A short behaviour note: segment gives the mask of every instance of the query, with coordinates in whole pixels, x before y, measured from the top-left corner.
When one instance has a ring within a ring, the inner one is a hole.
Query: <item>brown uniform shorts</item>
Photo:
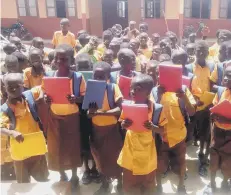
[[[155,171],[152,172],[146,175],[133,175],[132,172],[126,169],[123,169],[123,187],[125,195],[150,195],[154,194],[156,186],[156,175]]]
[[[20,183],[29,183],[30,181],[30,176],[31,176],[37,181],[42,182],[47,181],[48,175],[49,175],[46,158],[45,155],[40,155],[38,156],[34,156],[24,160],[20,161],[14,161],[14,164],[17,182]]]
[[[175,174],[180,175],[185,172],[186,168],[186,162],[185,158],[186,150],[186,144],[184,139],[183,141],[174,146],[175,147],[169,148],[169,144],[164,142],[161,146],[160,153],[159,151],[158,158],[158,169],[157,169],[159,173],[164,173],[167,169],[170,161],[171,170],[175,173]]]

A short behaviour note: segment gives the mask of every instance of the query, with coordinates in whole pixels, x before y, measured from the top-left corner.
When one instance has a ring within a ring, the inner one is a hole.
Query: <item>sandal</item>
[[[91,174],[90,170],[86,171],[85,171],[82,177],[82,183],[85,185],[87,185],[91,183],[92,181]]]
[[[90,170],[90,175],[92,179],[95,183],[101,183],[101,179],[100,174],[95,168],[94,170]]]

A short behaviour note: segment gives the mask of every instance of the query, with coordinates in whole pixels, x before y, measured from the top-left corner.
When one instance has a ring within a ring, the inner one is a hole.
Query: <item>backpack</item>
[[[82,73],[78,72],[73,72],[73,82],[74,80],[73,84],[73,88],[74,94],[77,98],[78,97],[80,96],[80,86],[82,79]],[[45,76],[48,77],[54,77],[56,71],[49,71],[45,73]]]
[[[180,109],[181,112],[185,120],[185,124],[188,125],[190,123],[190,119],[186,109],[185,106],[185,104],[183,100],[179,99],[178,101]],[[161,100],[158,100],[158,88],[156,87],[155,86],[152,90],[151,94],[152,94],[155,101],[158,102]],[[183,92],[186,92],[187,87],[184,85],[182,85],[182,88]]]
[[[223,66],[220,62],[217,66],[218,79],[216,84],[221,85],[223,77]],[[186,65],[187,70],[191,73],[193,74],[193,66],[194,64],[193,63],[191,64]],[[212,73],[215,67],[214,63],[207,63],[208,66],[210,70],[210,74]]]
[[[37,108],[33,95],[31,91],[32,90],[27,90],[22,93],[23,97],[24,98],[25,98],[28,104],[31,114],[33,118],[38,124],[41,130],[43,131],[43,126],[40,119],[38,115]],[[11,108],[5,103],[1,106],[1,112],[5,113],[9,118],[10,122],[10,129],[13,130],[16,128],[16,120],[15,115]]]

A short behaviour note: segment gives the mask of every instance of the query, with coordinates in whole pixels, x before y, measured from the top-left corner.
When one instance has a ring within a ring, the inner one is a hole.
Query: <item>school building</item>
[[[128,21],[133,20],[137,22],[137,26],[142,21],[149,23],[149,33],[159,32],[162,36],[166,32],[167,28],[172,31],[176,32],[178,35],[182,35],[182,29],[187,25],[193,25],[197,29],[199,21],[203,21],[208,26],[210,30],[208,37],[215,37],[216,31],[219,29],[227,29],[231,30],[231,0],[1,0],[1,25],[7,27],[13,24],[18,20],[24,23],[24,26],[31,32],[33,36],[39,36],[46,39],[51,39],[54,31],[58,30],[60,18],[65,17],[69,18],[71,22],[71,26],[70,30],[76,34],[78,30],[85,29],[95,35],[100,36],[102,35],[102,31],[113,26],[114,24],[118,23],[125,27],[128,25]]]

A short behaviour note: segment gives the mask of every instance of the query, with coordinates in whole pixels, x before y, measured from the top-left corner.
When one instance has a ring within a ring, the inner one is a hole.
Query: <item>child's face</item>
[[[7,48],[7,49],[4,50],[7,55],[9,55],[16,51],[17,49],[15,45],[11,45],[13,46]]]
[[[18,50],[20,51],[22,48],[22,46],[21,41],[15,41],[14,43]]]
[[[125,54],[125,55],[122,56],[124,57],[121,57],[118,59],[120,63],[122,70],[126,71],[124,72],[129,72],[133,70],[136,64],[136,61],[135,56]]]
[[[77,66],[77,71],[87,71],[91,70],[91,68],[88,60],[83,60],[85,59],[78,61]]]
[[[60,24],[61,30],[65,32],[68,31],[69,27],[69,23],[67,22],[62,23]]]
[[[157,47],[153,47],[153,51],[152,56],[153,60],[158,60],[161,53],[161,50],[159,46]]]
[[[140,29],[140,33],[145,32],[146,33],[148,31],[146,26],[145,25],[141,25],[139,31]]]
[[[41,39],[41,41],[37,41],[34,43],[34,47],[42,50],[44,49],[44,43]]]
[[[153,65],[148,64],[146,69],[146,73],[153,78],[154,84],[154,86],[156,86],[158,81],[158,71],[156,66],[151,66]]]
[[[206,59],[209,53],[208,49],[204,47],[200,46],[201,47],[197,47],[196,50],[196,56],[198,60],[203,61]]]
[[[158,44],[160,40],[160,37],[158,36],[154,36],[153,35],[152,40],[154,44]]]
[[[111,65],[113,64],[113,53],[105,53],[103,57],[103,60]]]
[[[194,43],[196,38],[196,35],[192,34],[190,34],[189,39],[191,43]]]
[[[137,52],[139,48],[137,43],[135,42],[131,42],[129,45],[129,49],[131,49],[134,53],[138,53]]]
[[[9,97],[16,98],[21,96],[24,89],[23,88],[23,82],[21,80],[17,80],[17,79],[15,80],[8,80],[5,84],[5,88],[7,93]]]
[[[107,81],[109,78],[109,74],[111,73],[107,73],[104,69],[100,68],[96,68],[94,72],[94,76],[93,74],[94,80]]]
[[[187,48],[187,53],[190,57],[191,56],[195,55],[195,48]]]
[[[54,60],[55,64],[58,68],[58,70],[62,71],[66,71],[70,69],[69,68],[71,64],[71,57],[67,55],[65,51],[60,51],[56,52]]]
[[[170,35],[170,37],[169,37],[171,41],[171,44],[174,45],[177,43],[177,39],[174,35]]]
[[[187,56],[181,55],[176,55],[175,57],[174,55],[173,63],[176,64],[185,65],[187,62]]]
[[[110,44],[109,46],[109,50],[110,48],[112,50],[114,54],[114,58],[117,58],[117,55],[120,49],[120,45],[114,44]]]
[[[10,63],[6,63],[5,66],[8,73],[16,73],[20,72],[19,67],[19,63],[17,62],[12,62]]]
[[[227,68],[226,69],[224,75],[223,83],[225,87],[226,87],[230,89],[231,89],[231,70],[230,66]]]
[[[142,86],[139,84],[135,82],[132,82],[131,87],[130,93],[133,100],[137,103],[146,103],[147,100],[149,95],[148,90],[143,86]]]
[[[30,57],[30,62],[33,67],[38,68],[42,67],[42,56],[39,54],[33,53],[35,54],[31,54]]]
[[[140,43],[142,46],[147,45],[148,37],[144,36],[141,36],[140,39]]]
[[[110,43],[112,39],[112,37],[107,35],[106,34],[103,38],[104,44],[108,49]]]
[[[171,54],[171,49],[169,45],[166,41],[162,41],[160,44],[161,54],[169,54],[167,55]]]

